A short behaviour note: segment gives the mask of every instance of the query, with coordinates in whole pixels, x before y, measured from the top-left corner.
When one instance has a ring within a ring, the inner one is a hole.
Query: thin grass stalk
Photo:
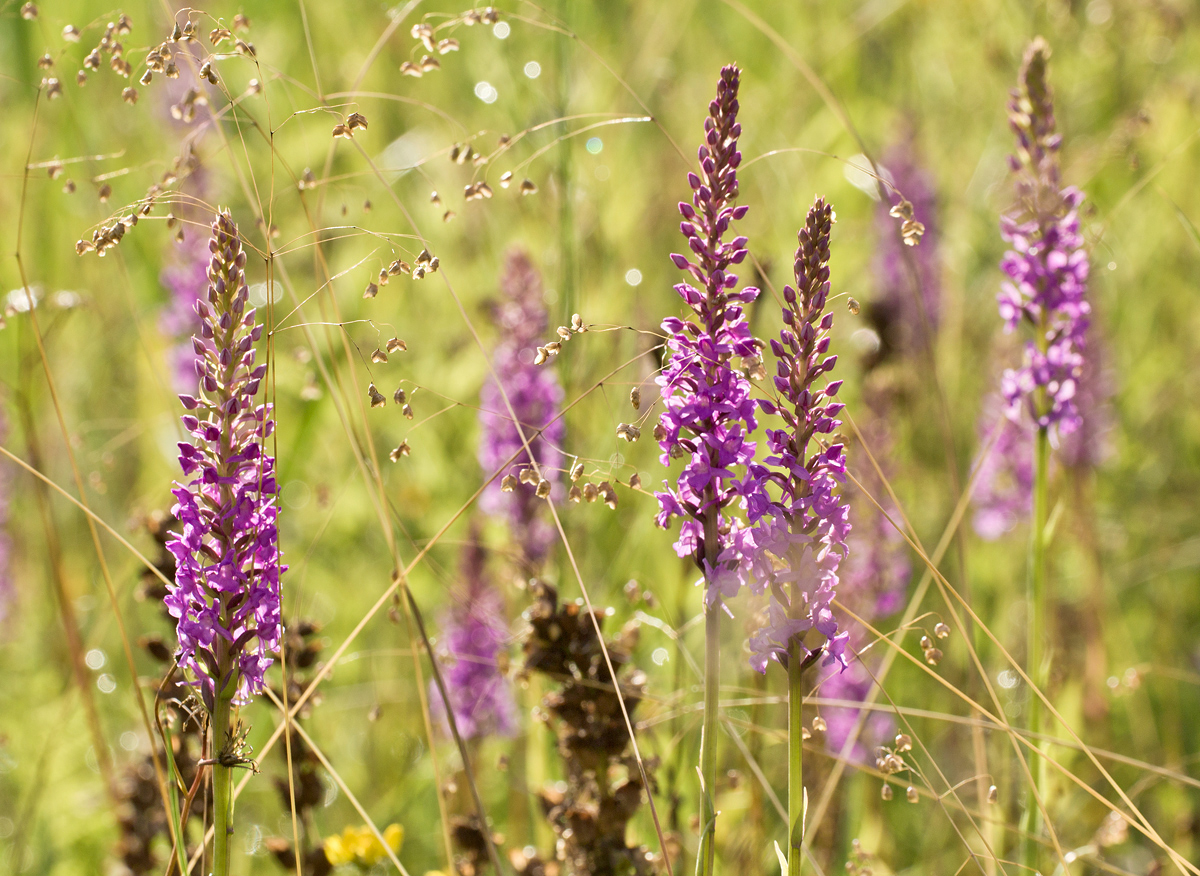
[[[1033,507],[1033,530],[1031,540],[1031,566],[1028,595],[1027,670],[1034,686],[1043,691],[1047,688],[1049,672],[1048,656],[1044,651],[1047,614],[1046,577],[1046,544],[1047,538],[1049,441],[1047,428],[1038,428],[1035,438],[1035,467]],[[1036,868],[1038,845],[1034,837],[1040,834],[1042,818],[1035,801],[1034,786],[1028,789],[1021,825],[1022,837],[1022,863],[1032,871]],[[1046,801],[1047,772],[1045,758],[1031,752],[1030,765],[1036,785],[1037,797]],[[1033,734],[1042,734],[1042,713],[1040,700],[1031,692],[1028,706],[1026,727]],[[1043,738],[1036,747],[1044,754],[1048,744]]]
[[[803,858],[802,851],[804,828],[804,798],[802,754],[804,729],[802,709],[803,701],[802,679],[804,668],[804,654],[798,643],[793,643],[788,656],[788,701],[789,711],[788,734],[788,822],[789,826],[788,853],[788,876],[800,876]]]

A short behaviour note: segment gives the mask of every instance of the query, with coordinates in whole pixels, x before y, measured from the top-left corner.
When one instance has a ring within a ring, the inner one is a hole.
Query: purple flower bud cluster
[[[512,736],[517,732],[516,708],[509,683],[500,668],[499,659],[510,635],[504,618],[502,597],[488,581],[484,567],[485,553],[478,541],[473,539],[464,554],[461,587],[452,606],[443,618],[444,641],[441,651],[448,664],[442,674],[458,731],[465,740],[489,735]],[[435,684],[430,684],[431,705],[439,720],[446,722],[446,705]]]
[[[938,326],[941,292],[941,254],[939,248],[937,194],[932,177],[917,160],[913,138],[909,136],[892,146],[883,157],[882,174],[888,183],[888,198],[877,205],[875,218],[878,243],[875,261],[878,295],[873,305],[879,311],[880,321],[894,337],[885,339],[888,345],[909,353],[920,349],[924,330],[921,313],[913,289],[914,277],[906,262],[911,258],[919,285],[920,299],[931,332]],[[906,246],[898,232],[897,220],[891,211],[904,198],[911,202],[913,219],[925,227],[916,246]]]
[[[1039,37],[1028,48],[1009,107],[1010,125],[1017,137],[1017,153],[1010,162],[1017,175],[1017,206],[1001,219],[1002,237],[1012,245],[1000,264],[1008,278],[997,297],[1000,313],[1009,332],[1024,322],[1032,328],[1034,338],[1026,343],[1022,366],[1004,373],[1001,386],[1010,419],[1027,416],[1041,429],[1053,429],[1064,436],[1078,428],[1080,420],[1075,398],[1081,373],[1090,306],[1085,297],[1089,261],[1079,229],[1078,209],[1084,195],[1072,187],[1060,190],[1057,157],[1062,138],[1055,133],[1052,97],[1045,77],[1050,48]]]
[[[746,258],[747,237],[723,240],[731,222],[742,218],[748,208],[732,204],[738,195],[737,168],[742,159],[737,144],[742,127],[737,123],[739,70],[732,65],[724,67],[705,124],[705,144],[698,148],[700,172],[687,174],[693,193],[692,203],[680,202],[681,228],[693,256],[671,254],[672,262],[693,279],[673,287],[692,311],[688,318],[669,317],[662,322],[669,357],[657,379],[665,407],[654,432],[664,466],[679,458],[686,460],[675,486],[656,493],[660,508],[656,523],[665,529],[675,515],[683,519],[674,549],[680,557],[692,557],[704,572],[708,605],[733,597],[749,580],[755,549],[752,530],[726,515],[725,509],[736,500],[752,515],[765,509],[766,497],[758,478],[748,472],[757,446],[747,438],[757,427],[750,381],[733,366],[733,356],[757,360],[759,349],[746,323],[743,306],[758,297],[754,286],[735,291],[739,277],[729,269]]]
[[[199,394],[179,396],[187,413],[181,420],[192,440],[179,443],[179,460],[188,484],[175,484],[173,513],[183,527],[167,544],[177,563],[175,581],[164,601],[171,615],[176,618],[180,665],[194,672],[210,710],[217,695],[235,691],[238,702],[259,691],[281,636],[280,607],[280,556],[278,545],[275,462],[263,446],[274,427],[270,405],[254,403],[268,366],[255,364],[254,344],[263,334],[254,309],[248,308],[244,269],[246,259],[236,225],[228,212],[221,211],[213,221],[207,294],[195,303],[201,332],[193,338]]]
[[[783,331],[770,344],[778,365],[774,385],[779,395],[777,402],[761,401],[764,412],[780,416],[787,428],[766,430],[770,453],[765,466],[754,465],[755,475],[780,487],[782,497],[766,506],[755,535],[760,553],[755,565],[757,587],[769,589],[769,623],[751,638],[752,666],[763,673],[769,659],[781,660],[794,642],[810,655],[801,639],[815,627],[825,638],[825,664],[843,660],[847,633],[840,633],[831,606],[838,580],[838,566],[847,553],[846,539],[850,531],[849,510],[837,492],[846,475],[844,448],[839,442],[824,447],[818,436],[832,434],[842,423],[837,417],[845,405],[835,400],[842,380],[825,382],[838,357],[828,354],[833,315],[825,312],[829,291],[829,239],[835,218],[831,207],[818,197],[800,231],[794,265],[796,288],[784,286]]]
[[[495,310],[495,320],[502,334],[493,354],[493,367],[497,380],[488,379],[481,391],[479,463],[487,476],[498,471],[515,452],[520,455],[487,485],[480,501],[485,512],[507,518],[528,566],[535,567],[547,556],[556,536],[553,528],[544,518],[536,492],[536,483],[518,482],[509,493],[502,490],[502,476],[531,466],[531,461],[503,398],[506,394],[543,477],[556,484],[562,465],[560,448],[566,431],[560,414],[564,391],[550,365],[534,365],[535,353],[548,327],[541,277],[524,252],[509,253],[501,283],[502,298]]]
[[[160,281],[170,294],[170,302],[161,315],[159,321],[160,330],[175,342],[171,352],[171,373],[173,386],[176,392],[185,392],[195,384],[195,364],[198,358],[190,339],[199,326],[195,305],[205,295],[208,283],[207,274],[209,259],[207,240],[197,235],[188,235],[183,243],[175,247],[175,256],[160,274]]]

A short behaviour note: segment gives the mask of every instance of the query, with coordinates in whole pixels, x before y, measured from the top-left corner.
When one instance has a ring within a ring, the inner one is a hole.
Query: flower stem
[[[215,762],[212,768],[214,812],[214,857],[213,876],[229,876],[229,842],[232,831],[232,805],[231,768],[221,763],[225,739],[230,728],[232,695],[232,685],[227,685],[225,690],[218,694],[211,722],[211,756]]]
[[[788,764],[788,812],[789,832],[788,855],[788,876],[800,876],[802,863],[802,847],[804,828],[804,796],[802,762],[803,727],[802,702],[803,698],[802,683],[804,653],[799,643],[793,642],[788,657],[788,693],[789,715],[788,738],[789,755]]]
[[[1049,663],[1044,649],[1047,617],[1046,576],[1046,554],[1048,503],[1048,469],[1049,453],[1048,430],[1044,427],[1037,430],[1035,441],[1035,472],[1033,506],[1033,530],[1031,544],[1031,570],[1028,597],[1027,672],[1036,691],[1045,692],[1049,677]],[[1045,805],[1047,772],[1044,754],[1046,746],[1045,741],[1037,743],[1040,754],[1030,753],[1030,766],[1034,781],[1028,789],[1021,826],[1022,861],[1029,872],[1035,872],[1038,855],[1037,837],[1041,832],[1042,820],[1037,801],[1039,797]],[[1042,716],[1041,703],[1035,691],[1031,689],[1028,703],[1026,728],[1032,733],[1042,733]]]
[[[720,662],[720,603],[705,603],[705,626],[706,632],[705,651],[704,704],[700,759],[700,767],[703,784],[701,791],[701,837],[696,869],[697,876],[712,876],[715,856],[715,822],[716,736],[719,702]]]

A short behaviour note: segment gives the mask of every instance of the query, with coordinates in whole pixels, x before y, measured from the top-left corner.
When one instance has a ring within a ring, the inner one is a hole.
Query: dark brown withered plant
[[[533,603],[526,613],[529,626],[524,645],[524,672],[540,674],[556,687],[543,698],[544,720],[555,735],[566,778],[565,788],[544,788],[540,793],[544,810],[558,838],[556,856],[569,876],[618,876],[654,873],[655,854],[643,845],[629,845],[627,837],[629,823],[655,787],[644,787],[618,697],[623,697],[630,718],[644,694],[645,675],[628,664],[639,634],[636,624],[628,625],[606,645],[616,679],[609,671],[597,632],[606,615],[598,612],[594,619],[580,601],[560,602],[556,588],[538,581],[530,587]],[[645,761],[646,774],[652,778],[658,759]]]

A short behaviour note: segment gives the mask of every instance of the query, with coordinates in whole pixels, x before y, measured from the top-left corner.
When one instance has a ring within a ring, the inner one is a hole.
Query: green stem
[[[703,785],[701,792],[701,836],[696,868],[697,876],[712,876],[715,856],[715,825],[716,735],[719,705],[720,655],[720,604],[705,604],[705,626],[706,632],[705,651],[704,704],[700,759],[700,766]]]
[[[1034,687],[1029,696],[1026,727],[1033,734],[1043,733],[1041,703],[1035,691],[1045,692],[1049,678],[1049,660],[1044,648],[1047,616],[1046,571],[1049,442],[1047,428],[1038,428],[1035,441],[1035,470],[1033,508],[1033,530],[1031,544],[1031,570],[1028,596],[1027,671]],[[1022,836],[1022,861],[1029,872],[1035,872],[1039,846],[1036,840],[1042,829],[1042,819],[1036,798],[1046,801],[1047,777],[1045,754],[1046,742],[1038,742],[1038,754],[1030,753],[1030,768],[1035,780],[1028,790],[1021,826]]]
[[[788,657],[788,693],[789,715],[788,738],[789,753],[788,766],[788,815],[789,827],[788,876],[800,876],[802,864],[802,847],[804,828],[804,800],[802,750],[804,728],[802,710],[803,693],[802,689],[803,661],[804,655],[798,642],[793,642]]]
[[[223,690],[217,697],[211,724],[211,756],[215,762],[212,768],[214,811],[214,857],[213,876],[229,876],[229,843],[232,832],[232,820],[233,810],[231,779],[231,768],[221,763],[225,741],[231,722],[232,693]]]

